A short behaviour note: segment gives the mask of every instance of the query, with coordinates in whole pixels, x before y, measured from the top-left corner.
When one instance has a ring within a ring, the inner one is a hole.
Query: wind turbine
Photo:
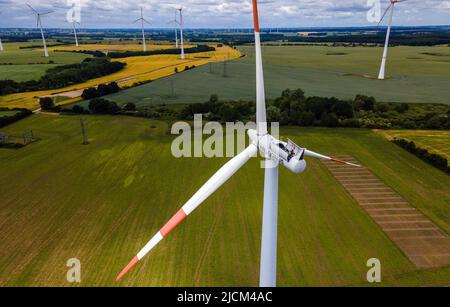
[[[41,16],[43,16],[51,13],[54,11],[49,11],[41,13],[40,13],[33,8],[32,6],[27,3],[26,5],[37,15],[37,27],[41,29],[40,30],[43,42],[44,52],[45,57],[49,57],[49,54],[47,48],[45,37],[42,24],[42,20]]]
[[[139,19],[135,20],[135,23],[140,21],[141,23],[142,34],[143,50],[145,53],[147,50],[146,38],[145,35],[144,22],[148,24],[150,24],[144,17],[143,10],[141,7],[141,17]]]
[[[256,156],[259,151],[265,159],[265,175],[263,221],[260,272],[260,287],[276,287],[277,241],[278,190],[278,169],[279,163],[298,175],[306,169],[305,157],[309,157],[329,160],[354,166],[359,166],[310,151],[295,144],[291,141],[286,143],[278,140],[268,133],[266,117],[266,108],[262,59],[257,0],[253,0],[254,24],[256,56],[256,73],[257,105],[256,110],[257,125],[256,130],[249,130],[248,134],[252,143],[242,152],[227,163],[212,177],[204,185],[160,230],[142,249],[120,273],[117,278],[116,283],[182,221],[196,209],[252,158]]]
[[[169,21],[168,23],[174,23],[175,37],[175,46],[177,50],[179,48],[178,39],[178,27],[179,23],[177,19],[178,10],[175,10],[175,16],[174,20]]]
[[[389,18],[387,32],[386,37],[383,54],[380,71],[379,74],[378,79],[383,80],[385,79],[385,71],[388,52],[390,36],[393,18],[395,5],[396,3],[408,1],[406,0],[390,0],[390,4],[384,13],[378,25],[380,25],[388,13],[389,11]]]
[[[2,43],[1,36],[0,38],[0,51],[4,51],[4,48]],[[1,11],[0,13],[1,15]]]
[[[180,35],[181,53],[181,59],[184,60],[185,58],[184,44],[183,31],[184,23],[183,25],[183,20],[182,7],[179,8],[181,9],[178,9],[180,16],[180,20],[179,24],[180,28]]]

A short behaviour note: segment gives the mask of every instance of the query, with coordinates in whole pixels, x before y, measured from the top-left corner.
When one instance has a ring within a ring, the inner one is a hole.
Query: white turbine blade
[[[254,29],[255,35],[255,43],[256,65],[256,97],[257,95],[256,104],[256,112],[257,132],[260,137],[268,133],[267,127],[266,106],[265,96],[264,79],[262,57],[259,22],[259,18],[258,11],[257,0],[253,0]]]
[[[382,16],[377,26],[381,26],[380,25],[384,19],[391,8],[392,6],[392,4],[390,4]]]
[[[304,155],[309,157],[326,160],[348,165],[356,167],[361,167],[360,165],[344,161],[334,158],[317,153],[306,149],[304,153]]]
[[[39,14],[32,6],[27,3],[26,4],[34,13]]]
[[[43,13],[40,13],[41,16],[50,14],[54,12],[55,11],[47,11]]]
[[[229,179],[252,157],[256,155],[257,151],[257,147],[253,144],[227,163],[212,177],[204,185],[168,222],[145,246],[120,273],[117,278],[116,282],[120,280],[129,270],[147,254],[183,220],[197,208]]]

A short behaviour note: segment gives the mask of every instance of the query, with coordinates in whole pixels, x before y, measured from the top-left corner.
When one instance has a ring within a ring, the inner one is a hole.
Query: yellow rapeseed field
[[[219,47],[215,46],[217,51],[192,54],[187,54],[185,60],[181,60],[179,55],[160,55],[137,57],[133,57],[114,60],[126,63],[128,64],[124,69],[116,73],[82,83],[55,90],[50,90],[13,94],[0,97],[0,107],[17,108],[26,108],[34,110],[39,108],[39,97],[52,96],[60,96],[71,97],[60,104],[66,104],[78,101],[84,89],[106,83],[117,82],[120,87],[128,87],[140,82],[159,79],[174,74],[177,67],[180,72],[187,66],[201,66],[213,62],[217,62],[239,58],[241,55],[239,51],[227,46]],[[142,46],[129,44],[122,46],[126,49],[121,49],[122,45],[87,45],[80,47],[80,50],[98,50],[104,47],[108,46],[109,50],[130,50],[130,48],[142,48]],[[154,49],[173,48],[173,45],[159,45]],[[73,46],[63,46],[69,50],[75,50]],[[55,49],[61,50],[63,47],[55,47]]]

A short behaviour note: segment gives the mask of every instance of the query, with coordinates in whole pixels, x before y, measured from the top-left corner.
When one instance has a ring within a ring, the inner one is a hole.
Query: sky
[[[139,16],[140,6],[144,9],[145,18],[152,24],[146,27],[165,28],[171,27],[169,22],[174,19],[175,8],[183,7],[185,24],[186,28],[249,28],[252,24],[252,12],[251,1],[247,0],[145,0],[0,0],[0,27],[36,27],[36,20],[31,10],[26,6],[27,2],[39,11],[55,10],[52,14],[46,15],[43,19],[44,27],[59,28],[69,27],[66,15],[73,3],[81,3],[81,9],[80,14],[82,27],[89,28],[132,28],[139,26],[133,23]],[[375,26],[378,22],[368,21],[367,13],[378,1],[382,12],[387,8],[390,0],[260,0],[260,18],[261,27],[281,28],[286,27],[324,27],[347,26]],[[396,5],[394,24],[403,26],[420,25],[450,25],[450,0],[410,0]]]

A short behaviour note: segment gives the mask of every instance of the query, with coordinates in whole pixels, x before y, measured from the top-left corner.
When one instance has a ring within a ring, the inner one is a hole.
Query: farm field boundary
[[[411,205],[403,198],[379,179],[368,168],[357,168],[336,164],[328,161],[324,163],[333,175],[344,187],[358,203],[382,229],[386,234],[405,254],[418,268],[432,268],[446,266],[450,264],[450,237],[422,213]],[[348,162],[357,163],[351,156],[341,156],[340,159]]]

